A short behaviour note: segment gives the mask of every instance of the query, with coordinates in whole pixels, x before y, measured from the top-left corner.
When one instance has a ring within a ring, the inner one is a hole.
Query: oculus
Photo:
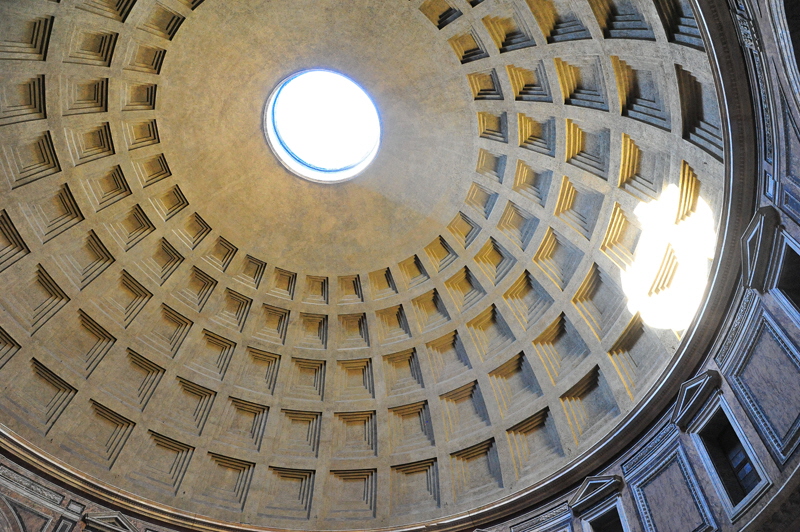
[[[352,178],[361,172],[372,162],[379,148],[381,131],[378,111],[369,95],[351,79],[339,73],[321,69],[313,69],[296,73],[283,80],[271,94],[264,111],[264,130],[270,147],[285,167],[300,177],[317,182],[330,183],[339,182]]]

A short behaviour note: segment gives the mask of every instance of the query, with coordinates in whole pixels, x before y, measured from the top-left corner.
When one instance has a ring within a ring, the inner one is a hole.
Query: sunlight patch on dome
[[[716,239],[712,209],[704,200],[698,197],[694,211],[676,224],[676,214],[679,208],[680,192],[677,186],[669,185],[657,201],[639,204],[634,211],[642,230],[634,261],[621,275],[622,287],[628,299],[628,309],[633,313],[639,312],[644,322],[653,327],[678,331],[684,330],[691,322],[703,298],[708,281],[710,262],[714,255]]]

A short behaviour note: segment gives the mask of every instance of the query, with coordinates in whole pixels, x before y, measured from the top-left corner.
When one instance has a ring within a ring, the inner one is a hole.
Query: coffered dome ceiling
[[[507,505],[550,489],[618,449],[658,413],[658,390],[687,364],[709,275],[720,261],[716,236],[724,226],[724,129],[712,68],[690,6],[685,0],[410,0],[381,1],[63,0],[0,2],[0,188],[0,423],[40,460],[58,464],[91,492],[191,528],[224,523],[288,529],[371,529],[440,521]],[[282,167],[265,140],[261,125],[265,101],[279,82],[299,70],[321,67],[344,73],[370,93],[382,118],[381,148],[371,166],[351,181],[328,186],[303,180]]]

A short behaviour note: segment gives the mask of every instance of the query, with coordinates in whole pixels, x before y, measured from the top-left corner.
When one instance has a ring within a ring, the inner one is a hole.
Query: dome
[[[69,0],[0,3],[0,394],[1,447],[23,465],[94,501],[163,526],[200,530],[363,530],[420,527],[464,529],[512,517],[539,502],[555,499],[635,445],[672,407],[682,382],[704,371],[747,288],[738,265],[756,252],[739,241],[755,209],[757,140],[744,59],[721,44],[739,47],[731,17],[684,0],[447,0],[375,1]],[[333,81],[314,78],[311,111],[292,123],[279,99],[306,72],[349,80],[375,108],[370,125],[360,126],[343,104],[330,123],[322,111],[344,101]],[[380,130],[346,160],[343,141],[378,125]],[[325,147],[332,156],[320,163],[294,141]],[[84,520],[99,531],[108,512]],[[705,17],[729,17],[716,27]]]

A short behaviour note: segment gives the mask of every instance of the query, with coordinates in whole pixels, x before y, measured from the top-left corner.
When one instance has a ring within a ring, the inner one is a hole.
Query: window
[[[692,426],[688,428],[697,447],[701,458],[711,478],[715,488],[732,523],[749,508],[770,485],[765,472],[753,450],[721,395],[717,395],[711,401],[704,411],[699,414]]]
[[[796,309],[800,310],[800,277],[797,273],[800,269],[800,256],[794,248],[787,243],[784,248],[783,260],[781,265],[781,269],[777,283],[777,287],[789,302],[794,305]],[[797,7],[800,11],[800,6]]]
[[[616,508],[613,508],[612,510],[590,522],[592,532],[625,532],[618,512]]]
[[[741,442],[724,413],[720,410],[706,427],[699,433],[719,477],[729,497],[734,505],[738,504],[757,486],[761,479],[755,469]]]
[[[580,517],[581,527],[581,532],[629,532],[622,506],[621,498],[617,495],[609,498],[590,509],[586,510]]]

